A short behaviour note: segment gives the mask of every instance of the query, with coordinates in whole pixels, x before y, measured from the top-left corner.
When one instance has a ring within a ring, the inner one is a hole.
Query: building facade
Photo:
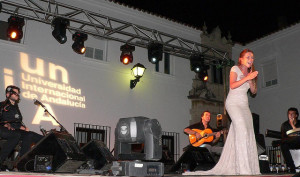
[[[227,120],[226,113],[224,106],[225,99],[228,92],[228,79],[230,68],[230,66],[224,65],[219,68],[217,64],[215,65],[211,65],[209,71],[209,78],[208,82],[202,82],[197,76],[197,74],[193,80],[193,85],[188,97],[192,101],[191,113],[191,117],[190,124],[197,123],[201,118],[201,114],[208,109],[211,113],[211,126],[216,128],[217,120],[217,115],[222,113],[222,124],[227,127],[229,123]],[[214,48],[222,49],[227,52],[227,57],[231,59],[231,53],[233,44],[230,38],[230,34],[227,38],[221,36],[221,31],[219,27],[217,27],[210,33],[207,32],[205,25],[204,24],[203,31],[200,36],[201,38],[202,44],[215,47]]]
[[[23,30],[24,35],[20,42],[13,42],[8,40],[4,29],[4,35],[0,41],[0,70],[3,74],[0,78],[0,87],[3,91],[0,96],[1,100],[5,100],[4,90],[7,85],[14,84],[21,88],[21,97],[20,108],[24,118],[23,122],[32,130],[38,132],[41,126],[48,130],[58,128],[57,123],[48,115],[44,115],[44,109],[33,104],[33,98],[45,104],[49,111],[69,132],[73,133],[75,123],[106,126],[111,127],[111,134],[110,147],[113,148],[114,138],[114,128],[120,118],[142,116],[159,120],[163,131],[179,133],[180,150],[188,143],[187,137],[183,133],[183,129],[189,125],[191,102],[187,97],[192,85],[194,74],[190,69],[189,60],[177,56],[164,54],[163,60],[156,66],[149,62],[147,56],[147,49],[138,46],[133,53],[133,62],[124,66],[120,61],[120,47],[124,43],[109,39],[88,35],[88,39],[84,43],[87,48],[85,55],[79,55],[72,50],[72,35],[75,31],[67,30],[67,41],[63,44],[58,43],[52,36],[51,15],[47,23],[25,19]],[[87,0],[69,0],[60,2],[67,5],[97,13],[131,23],[149,28],[186,39],[201,43],[200,35],[201,31],[175,22],[107,1]],[[130,80],[135,79],[131,74],[131,68],[137,63],[142,63],[146,68],[145,73],[134,89],[130,89]],[[0,19],[3,25],[7,22],[10,15],[3,10],[9,8],[4,3]],[[86,16],[80,14],[77,18],[87,21]],[[70,13],[69,18],[77,15]],[[60,14],[67,15],[61,10]],[[169,65],[166,73],[166,65]]]

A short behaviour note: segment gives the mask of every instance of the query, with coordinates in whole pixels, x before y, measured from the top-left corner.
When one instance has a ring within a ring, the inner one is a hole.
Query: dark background
[[[230,32],[233,41],[241,44],[245,44],[272,33],[297,23],[300,19],[300,0],[113,0],[113,2],[148,12],[169,19],[174,20],[180,23],[200,29],[202,29],[204,21],[208,29],[208,33],[216,27],[219,26],[222,32],[222,35],[227,37],[228,33]]]

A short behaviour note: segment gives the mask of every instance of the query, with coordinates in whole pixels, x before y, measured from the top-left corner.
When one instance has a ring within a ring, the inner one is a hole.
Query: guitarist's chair
[[[199,147],[188,146],[183,154],[175,164],[171,167],[170,172],[176,172],[181,173],[187,170],[191,171],[202,170],[208,170],[214,167],[216,163],[215,162],[209,151],[208,152],[207,148]]]

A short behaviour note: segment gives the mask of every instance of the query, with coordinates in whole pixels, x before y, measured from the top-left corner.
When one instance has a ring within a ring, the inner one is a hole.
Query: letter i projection
[[[13,70],[5,68],[4,69],[4,88],[5,88],[10,85],[14,85],[13,78]]]

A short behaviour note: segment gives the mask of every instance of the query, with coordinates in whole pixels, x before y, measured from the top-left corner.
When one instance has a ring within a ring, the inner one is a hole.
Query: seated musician
[[[204,143],[202,144],[201,144],[202,142],[197,143],[197,141],[194,145],[192,144],[194,146],[199,144],[198,148],[199,147],[206,147],[214,156],[214,154],[219,155],[221,154],[222,150],[223,147],[217,146],[216,145],[220,138],[221,134],[221,133],[213,129],[212,128],[209,124],[209,123],[211,119],[211,113],[208,111],[204,111],[201,115],[201,121],[185,128],[184,131],[185,133],[191,135],[195,135],[195,136],[197,140],[201,140],[202,136],[198,131],[192,129],[204,130],[204,131],[208,129],[212,130],[214,135],[213,140],[210,142],[206,142],[205,139],[202,139]]]
[[[0,137],[8,140],[5,146],[1,151],[0,156],[0,162],[3,162],[9,154],[15,147],[20,140],[22,141],[21,148],[19,155],[20,157],[26,153],[30,148],[33,143],[36,143],[43,138],[43,136],[31,131],[23,124],[22,120],[23,118],[18,106],[18,103],[20,99],[20,88],[12,85],[11,85],[6,88],[6,100],[0,103],[1,112],[0,113],[0,120],[2,123],[0,126]]]
[[[295,165],[290,152],[290,149],[300,149],[300,136],[291,135],[287,135],[287,131],[292,130],[298,128],[300,128],[300,122],[298,119],[299,114],[297,108],[292,107],[290,108],[289,108],[287,113],[288,119],[288,120],[284,122],[281,126],[281,132],[282,136],[281,145],[281,149],[282,153],[287,165],[290,169],[290,173],[291,172],[295,173]]]

